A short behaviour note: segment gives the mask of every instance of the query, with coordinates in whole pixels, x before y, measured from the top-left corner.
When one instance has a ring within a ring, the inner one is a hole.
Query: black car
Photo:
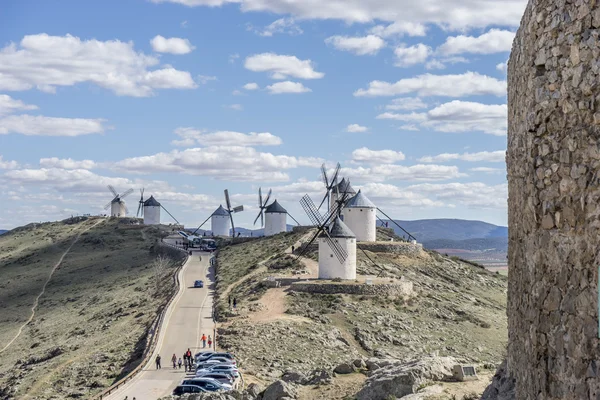
[[[197,386],[201,387],[205,391],[210,392],[223,391],[227,391],[232,389],[232,384],[225,384],[211,378],[199,377],[193,378],[185,379],[182,381],[182,385],[186,385]]]
[[[180,395],[188,393],[203,393],[208,391],[206,390],[201,387],[196,385],[191,385],[183,384],[176,387],[173,392],[173,395]]]

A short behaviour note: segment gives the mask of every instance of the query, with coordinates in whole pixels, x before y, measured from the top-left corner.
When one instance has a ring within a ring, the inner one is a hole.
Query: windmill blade
[[[212,215],[211,215],[201,224],[200,225],[192,234],[193,235],[195,235],[198,230],[210,219]]]
[[[329,183],[327,175],[326,166],[324,162],[321,167],[322,178],[323,182],[324,183],[327,190],[329,189]]]
[[[385,226],[385,221],[382,219],[377,215],[376,214],[377,220],[378,218],[381,223],[382,223],[382,227]]]
[[[261,211],[261,227],[264,227],[264,215]]]
[[[181,225],[177,219],[161,204],[161,207],[178,225]]]
[[[118,197],[118,194],[112,185],[107,185],[108,189],[110,190],[113,195],[113,196]]]
[[[379,211],[385,216],[393,223],[397,226],[404,232],[408,235],[409,240],[416,240],[416,238],[411,234],[403,228],[390,217],[384,212],[381,209],[377,208],[378,212]]]
[[[255,225],[259,218],[260,216],[261,220],[261,227],[262,225],[262,217],[263,209],[261,208],[259,212],[259,213],[255,219],[253,223],[253,225]]]
[[[298,255],[296,259],[297,260],[301,258],[307,251],[310,245],[311,245],[321,232],[322,230],[322,228],[318,228],[316,233],[315,234],[311,239],[302,249]]]
[[[300,226],[299,222],[288,212],[287,214],[295,223],[296,221],[297,226]]]
[[[263,205],[263,207],[267,205],[272,193],[272,191],[270,188],[269,191]]]
[[[321,202],[318,208],[319,209],[321,208],[325,201],[329,199],[329,195],[330,191],[331,190],[327,189],[322,201]],[[327,204],[328,210],[329,208],[329,202],[328,200]]]
[[[332,187],[334,183],[337,184],[337,178],[340,171],[341,167],[340,163],[338,162],[334,171],[334,173],[331,179],[332,185]]]
[[[226,202],[227,210],[230,211],[231,211],[231,205],[228,191],[229,190],[225,189],[224,192]]]
[[[263,207],[262,194],[261,187],[259,187],[259,207]]]
[[[322,215],[318,211],[311,198],[307,194],[301,198],[300,203],[303,208],[309,217],[312,223],[316,226],[321,227],[324,225],[325,221]]]
[[[236,238],[235,237],[235,229],[233,217],[233,213],[231,212],[229,212],[230,219],[232,228],[232,237]]]
[[[110,202],[103,207],[103,209],[107,210],[111,205],[112,203],[112,201]]]
[[[142,209],[142,204],[144,203],[140,202],[138,205],[137,214],[136,212],[136,217],[139,217],[140,213],[140,212]]]
[[[348,256],[346,250],[341,247],[338,242],[336,242],[330,237],[328,232],[326,230],[322,232],[326,235],[325,236],[324,238],[330,248],[340,263],[344,263]]]
[[[244,206],[242,205],[240,206],[234,207],[232,211],[234,213],[236,213],[244,211]]]
[[[120,196],[121,200],[122,199],[130,194],[135,190],[131,188],[129,189]]]

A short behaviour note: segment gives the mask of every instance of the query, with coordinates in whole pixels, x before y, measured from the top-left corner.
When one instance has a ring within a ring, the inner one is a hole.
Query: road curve
[[[133,399],[140,400],[154,400],[170,394],[185,376],[184,369],[173,369],[171,362],[172,355],[176,354],[177,358],[181,357],[188,348],[194,353],[203,346],[200,337],[204,334],[213,336],[214,324],[212,318],[212,307],[214,287],[214,272],[210,265],[210,253],[194,251],[182,268],[179,277],[182,285],[163,321],[156,348],[150,360],[132,380],[104,399],[113,400]],[[196,279],[202,279],[205,283],[205,288],[194,288],[193,284]],[[158,353],[162,359],[162,369],[156,370],[155,359]]]

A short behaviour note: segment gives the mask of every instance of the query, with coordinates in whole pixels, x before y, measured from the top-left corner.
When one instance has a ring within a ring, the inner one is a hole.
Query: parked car
[[[226,373],[231,375],[235,378],[239,378],[239,373],[237,367],[230,365],[217,364],[204,369],[198,369],[196,372],[196,376],[202,376],[211,373]]]
[[[195,288],[203,288],[204,286],[204,282],[201,280],[195,280],[194,285]]]
[[[219,361],[212,359],[207,361],[199,363],[196,363],[195,370],[202,369],[207,369],[213,366],[218,365],[226,365],[236,367],[236,365],[228,361],[227,362]]]
[[[233,361],[235,360],[234,356],[230,353],[226,352],[213,352],[196,358],[197,363],[198,362],[202,362],[214,357],[226,358],[231,360]]]
[[[182,385],[191,385],[198,386],[207,391],[211,392],[222,391],[227,391],[232,390],[232,384],[225,384],[212,378],[200,377],[185,379],[182,381]]]
[[[183,384],[176,387],[173,392],[173,395],[180,395],[188,393],[203,393],[208,391],[201,387],[196,385]]]
[[[232,375],[225,373],[208,373],[210,374],[203,375],[202,378],[207,378],[214,379],[223,384],[224,384],[224,386],[228,385],[232,386],[235,380],[235,379]]]
[[[201,357],[207,356],[216,352],[212,351],[201,351],[203,352],[196,353],[194,357],[197,359]]]

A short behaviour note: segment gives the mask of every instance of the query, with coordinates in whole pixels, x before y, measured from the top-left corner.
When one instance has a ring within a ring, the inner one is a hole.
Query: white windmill
[[[176,218],[160,203],[151,195],[146,201],[143,197],[144,189],[140,189],[141,196],[139,202],[136,217],[143,217],[143,221],[144,225],[157,225],[161,223],[160,212],[161,214],[161,207],[179,226],[180,224]]]
[[[244,211],[244,205],[238,206],[232,208],[227,188],[224,192],[227,209],[226,209],[221,205],[191,234],[194,235],[210,218],[211,222],[211,227],[213,236],[221,236],[225,237],[229,236],[229,230],[232,229],[232,236],[235,237],[235,227],[233,218],[233,214]]]
[[[265,200],[263,201],[261,188],[259,186],[259,213],[254,222],[255,225],[259,218],[261,219],[261,227],[264,227],[264,236],[270,236],[287,231],[287,216],[289,215],[291,219],[298,225],[300,224],[288,213],[286,209],[281,206],[277,200],[267,206],[267,204],[270,198],[272,192],[270,189]]]
[[[359,190],[357,194],[347,200],[343,206],[341,213],[344,224],[356,235],[356,240],[360,242],[371,242],[376,241],[376,235],[377,207]]]
[[[123,199],[127,196],[133,192],[133,189],[129,189],[122,194],[118,194],[112,185],[106,185],[114,197],[108,204],[104,206],[104,209],[107,210],[110,208],[110,213],[111,217],[125,217],[128,212],[128,210]]]

